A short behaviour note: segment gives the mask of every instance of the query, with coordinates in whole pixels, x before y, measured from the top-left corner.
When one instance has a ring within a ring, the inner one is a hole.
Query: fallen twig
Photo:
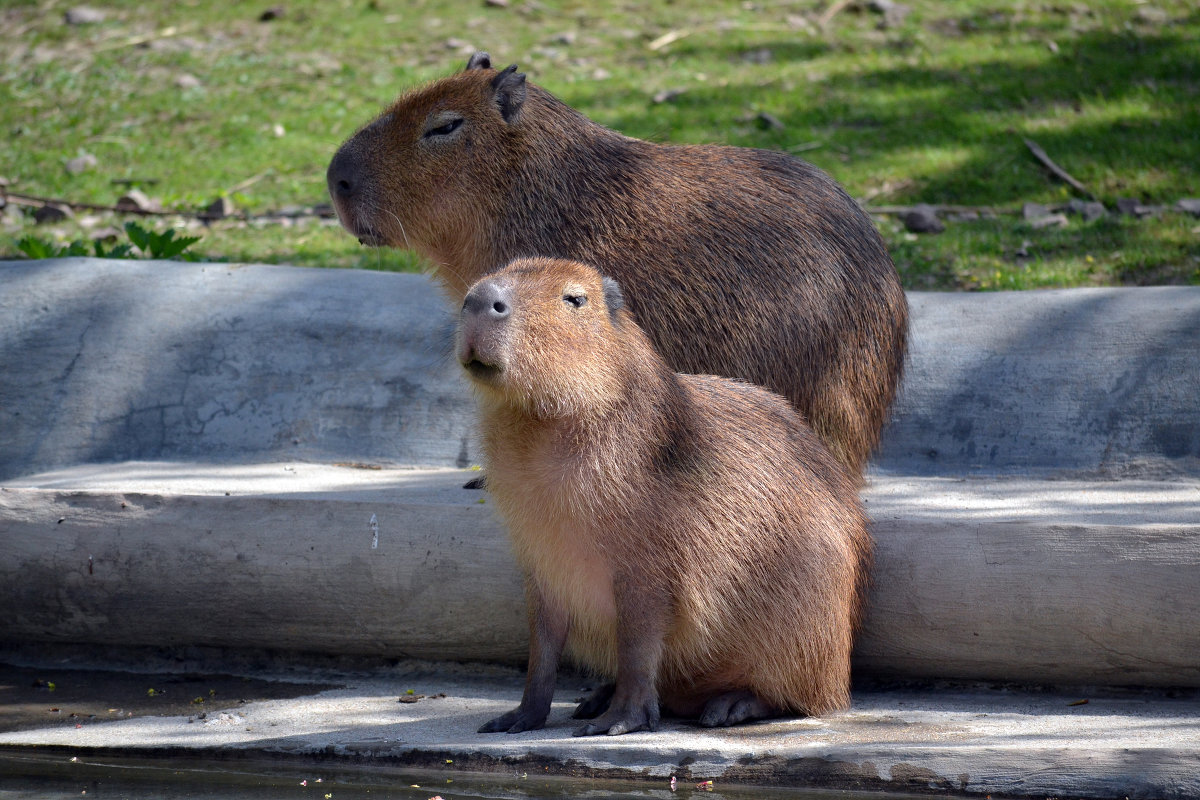
[[[852,3],[855,0],[835,0],[821,15],[816,22],[821,29],[824,29],[832,19],[836,15]]]
[[[974,213],[996,215],[1021,215],[1021,208],[1003,208],[991,206],[978,206],[943,204],[924,204],[938,213]],[[914,210],[916,206],[898,205],[888,205],[872,206],[864,205],[863,209],[870,214],[893,215],[901,215]]]
[[[646,45],[649,50],[656,51],[661,49],[672,43],[690,35],[693,31],[686,29],[680,29],[678,30],[672,30],[656,38]]]
[[[1025,138],[1024,143],[1036,158],[1056,176],[1071,186],[1079,192],[1087,196],[1094,201],[1098,201],[1099,198],[1076,179],[1055,163],[1045,152],[1042,148],[1030,139]]]
[[[817,149],[824,146],[824,142],[818,141],[813,141],[811,142],[803,143],[786,148],[787,152],[792,153],[797,153]]]
[[[244,180],[227,189],[225,194],[233,194],[243,190],[251,186],[272,174],[275,170],[267,170]]]
[[[13,204],[36,208],[51,205],[59,205],[78,210],[101,211],[152,217],[182,217],[208,222],[223,220],[250,220],[313,217],[329,218],[335,216],[332,208],[326,205],[318,205],[310,209],[284,213],[278,211],[253,214],[246,212],[238,212],[227,215],[212,214],[206,211],[194,211],[175,209],[147,209],[81,202],[54,198],[49,198],[6,192],[4,196],[7,201]]]
[[[174,37],[178,35],[183,31],[175,26],[169,26],[156,32],[140,35],[131,36],[121,41],[111,42],[95,47],[92,51],[96,53],[145,44],[157,40]]]

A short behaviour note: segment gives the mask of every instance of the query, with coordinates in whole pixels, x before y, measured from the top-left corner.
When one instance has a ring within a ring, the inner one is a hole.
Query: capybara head
[[[461,311],[456,345],[457,357],[484,397],[547,417],[582,412],[607,406],[622,387],[622,352],[616,344],[638,334],[624,307],[623,295],[615,281],[580,263],[554,259],[520,259],[480,280],[467,293]]]
[[[333,158],[327,172],[328,187],[341,223],[366,245],[423,248],[422,243],[442,241],[462,227],[477,224],[476,210],[483,211],[486,203],[474,208],[470,199],[487,197],[494,189],[494,177],[507,169],[505,140],[520,117],[526,94],[526,76],[511,66],[502,71],[493,70],[487,53],[476,53],[465,71],[404,94],[384,113],[345,142]]]

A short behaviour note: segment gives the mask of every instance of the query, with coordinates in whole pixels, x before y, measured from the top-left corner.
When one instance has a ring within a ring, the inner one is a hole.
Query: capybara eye
[[[464,118],[457,118],[445,124],[427,131],[423,134],[423,138],[428,138],[436,136],[445,136],[451,134],[463,124]]]
[[[567,294],[563,296],[563,301],[575,308],[579,308],[583,306],[587,303],[587,297],[584,295],[577,295]]]

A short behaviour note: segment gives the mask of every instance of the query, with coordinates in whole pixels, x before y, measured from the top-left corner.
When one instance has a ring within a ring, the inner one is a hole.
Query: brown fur
[[[630,293],[629,309],[674,370],[718,374],[761,384],[790,398],[829,446],[858,475],[877,440],[902,372],[907,333],[907,304],[891,259],[869,217],[830,177],[810,164],[781,153],[723,146],[664,146],[626,137],[588,120],[513,70],[493,71],[485,54],[476,55],[467,70],[408,93],[342,146],[329,167],[330,190],[343,225],[367,244],[409,247],[433,260],[437,278],[457,302],[479,277],[520,256],[552,256],[584,261],[617,280]]]
[[[660,701],[670,712],[720,725],[773,714],[821,714],[848,705],[851,647],[869,569],[870,539],[853,480],[784,398],[748,384],[716,377],[677,374],[669,368],[596,270],[571,261],[522,259],[481,281],[466,298],[456,351],[477,385],[488,488],[508,525],[518,560],[526,575],[532,635],[529,684],[521,707],[487,724],[483,731],[539,728],[549,710],[553,677],[563,645],[580,663],[616,680],[616,691],[606,713],[580,733],[621,732],[655,725]],[[493,320],[473,308],[491,291],[512,309],[508,317]],[[739,712],[710,711],[713,699],[732,693],[754,699]],[[576,309],[564,297],[588,298]]]

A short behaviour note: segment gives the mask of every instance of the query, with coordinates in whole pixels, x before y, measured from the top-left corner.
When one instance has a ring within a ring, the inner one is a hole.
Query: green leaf
[[[144,252],[148,252],[150,243],[150,232],[135,222],[127,222],[124,227],[127,234],[134,245]]]
[[[152,253],[153,257],[158,258],[170,259],[176,257],[189,247],[199,241],[201,237],[190,237],[186,236],[174,239],[175,230],[170,230],[156,241],[151,242]]]
[[[42,259],[54,257],[55,254],[53,246],[50,242],[40,238],[27,235],[17,241],[17,248],[27,255],[30,259]]]

